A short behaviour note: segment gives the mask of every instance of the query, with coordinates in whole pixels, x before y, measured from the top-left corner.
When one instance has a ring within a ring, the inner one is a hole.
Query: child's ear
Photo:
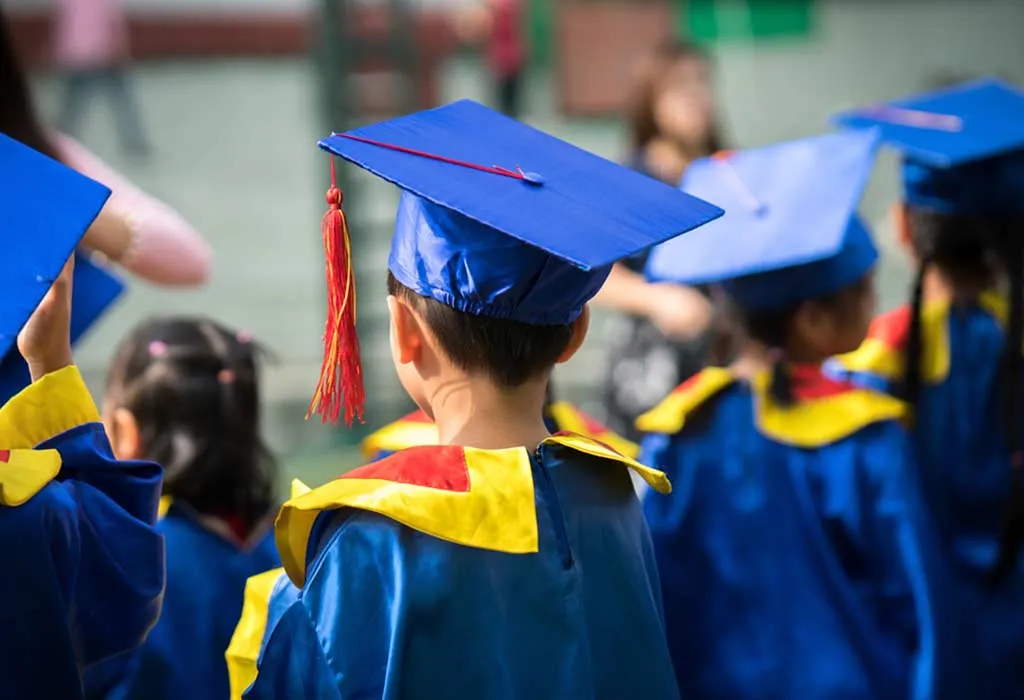
[[[912,237],[910,227],[909,219],[906,207],[901,201],[893,205],[891,214],[893,219],[898,245],[906,251],[912,254],[914,253]]]
[[[389,294],[387,299],[390,321],[390,338],[396,361],[401,364],[413,363],[419,359],[424,347],[424,337],[418,316],[410,304],[404,300]]]
[[[115,457],[120,460],[134,460],[143,458],[142,448],[138,423],[134,415],[127,408],[116,408],[111,411],[107,420],[106,431]]]
[[[555,362],[559,364],[570,360],[580,348],[586,337],[589,327],[590,316],[589,305],[584,305],[580,316],[572,323],[571,330],[571,336],[568,344]]]

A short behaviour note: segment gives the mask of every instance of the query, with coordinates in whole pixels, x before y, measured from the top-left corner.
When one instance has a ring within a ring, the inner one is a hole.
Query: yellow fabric
[[[78,426],[100,420],[98,411],[77,367],[69,366],[46,375],[21,391],[0,408],[0,449],[30,449],[60,434]]]
[[[638,457],[640,450],[639,445],[618,435],[613,431],[606,429],[598,433],[592,431],[589,424],[581,415],[578,409],[569,402],[554,402],[549,407],[552,417],[560,430],[584,435],[605,443],[618,453],[631,459]]]
[[[283,565],[291,580],[300,588],[305,582],[306,550],[314,522],[321,511],[350,507],[379,513],[407,526],[435,537],[460,544],[510,553],[531,553],[537,551],[538,539],[532,477],[528,453],[520,447],[491,451],[465,448],[465,460],[469,476],[470,489],[464,493],[377,479],[339,478],[285,503],[276,520],[276,541]]]
[[[734,375],[727,369],[716,367],[710,367],[705,369],[671,393],[659,404],[636,420],[636,426],[641,432],[671,435],[681,431],[685,423],[686,417],[710,399],[735,381]]]
[[[661,494],[667,494],[671,492],[671,485],[664,472],[648,467],[605,446],[584,435],[572,434],[570,435],[556,435],[545,440],[543,444],[559,444],[583,453],[623,464],[635,472],[650,486]]]
[[[258,674],[257,664],[262,643],[266,628],[270,598],[277,581],[285,573],[281,567],[249,578],[245,587],[243,607],[239,621],[225,654],[229,677],[231,700],[241,700],[243,692],[249,688],[256,679]]]
[[[296,478],[291,481],[290,498],[294,499],[311,491],[312,489],[299,479]]]
[[[905,417],[906,408],[903,403],[882,393],[864,389],[854,388],[829,396],[799,400],[788,406],[780,406],[771,399],[769,392],[770,374],[765,372],[758,375],[752,383],[755,396],[755,419],[759,432],[778,442],[804,448],[815,448],[830,444],[847,437],[871,424],[887,420],[899,420]],[[728,369],[708,368],[638,420],[637,425],[643,431],[670,435],[678,433],[685,426],[686,418],[712,397],[737,379]]]
[[[173,502],[173,498],[165,495],[160,498],[158,506],[158,519],[163,519],[167,514]]]
[[[920,317],[922,348],[920,370],[922,381],[932,385],[942,383],[948,375],[950,363],[948,332],[948,320],[951,303],[947,300],[937,300],[923,306]],[[837,357],[838,363],[848,371],[872,374],[888,380],[899,380],[904,374],[904,348],[890,346],[878,338],[868,337],[857,350]],[[979,304],[1000,323],[1005,325],[1008,313],[1006,300],[996,292],[986,292],[979,296]]]
[[[438,444],[439,438],[436,426],[433,422],[417,422],[405,420],[398,420],[379,429],[366,438],[361,444],[362,451],[367,458],[372,458],[381,452],[396,452],[414,446]]]
[[[19,506],[26,502],[58,475],[62,463],[60,455],[56,450],[10,450],[12,451],[0,453],[0,506]]]

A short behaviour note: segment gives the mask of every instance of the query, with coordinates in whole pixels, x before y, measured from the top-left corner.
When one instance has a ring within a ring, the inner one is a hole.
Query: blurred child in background
[[[525,68],[527,60],[527,42],[525,30],[526,0],[474,0],[473,6],[457,15],[456,30],[460,38],[467,43],[485,43],[487,65],[493,80],[497,109],[512,118],[520,118]]]
[[[104,421],[116,454],[122,457],[148,457],[166,466],[159,528],[166,536],[168,577],[162,616],[143,648],[89,676],[92,693],[112,698],[221,700],[229,695],[224,654],[242,607],[246,578],[280,565],[272,535],[278,465],[261,438],[256,346],[249,336],[206,319],[168,318],[146,321],[135,329],[118,349],[111,368],[103,407]]]
[[[683,181],[684,191],[721,203],[727,213],[719,222],[653,249],[648,265],[649,278],[687,284],[722,282],[747,336],[739,358],[726,368],[711,367],[692,377],[637,423],[647,433],[640,460],[666,471],[675,486],[670,497],[643,499],[662,583],[669,644],[682,698],[763,698],[927,698],[931,692],[931,599],[926,585],[927,533],[907,470],[907,441],[901,426],[902,404],[893,398],[823,377],[820,363],[834,354],[856,348],[864,336],[874,307],[873,270],[878,254],[855,209],[874,162],[877,134],[831,135],[718,156],[693,165]]]
[[[153,462],[114,460],[98,412],[71,357],[72,251],[111,193],[107,188],[0,134],[0,222],[5,268],[0,281],[0,356],[14,343],[27,363],[31,384],[0,407],[0,547],[7,554],[0,578],[0,616],[3,632],[0,659],[4,698],[83,698],[82,673],[105,659],[139,646],[158,616],[164,583],[163,539],[155,528],[161,469]],[[53,207],[54,192],[60,192],[61,206]]]
[[[630,477],[633,471],[663,493],[669,487],[662,475],[582,435],[550,433],[544,421],[545,396],[554,366],[571,358],[584,339],[590,315],[586,303],[601,286],[613,261],[700,225],[722,213],[717,208],[466,100],[325,138],[321,147],[403,187],[388,266],[388,302],[392,358],[404,389],[437,426],[437,445],[412,446],[286,502],[277,521],[277,538],[286,574],[259,593],[263,620],[243,619],[232,645],[234,663],[248,659],[247,673],[232,676],[234,698],[571,698],[575,699],[676,698],[675,682],[665,643],[656,573],[647,532]],[[353,299],[350,272],[328,285],[332,319],[349,319],[340,362],[342,385],[358,393],[361,368],[352,359],[354,319],[341,301]],[[343,272],[331,251],[347,251],[348,241],[330,233],[342,195],[332,186],[326,227],[329,272]],[[332,384],[337,369],[329,353],[324,378]],[[340,337],[327,333],[328,348]]]
[[[954,608],[963,626],[956,654],[943,660],[946,667],[962,669],[970,696],[995,700],[1024,697],[1024,565],[1020,553],[1024,533],[1024,399],[1021,395],[1021,350],[1024,331],[1024,92],[997,80],[982,80],[879,106],[842,114],[837,121],[851,128],[879,128],[885,141],[902,152],[903,203],[897,214],[900,240],[919,267],[911,303],[876,319],[862,348],[838,359],[838,365],[856,380],[879,384],[911,404],[913,441],[925,500],[937,529],[956,595]]]

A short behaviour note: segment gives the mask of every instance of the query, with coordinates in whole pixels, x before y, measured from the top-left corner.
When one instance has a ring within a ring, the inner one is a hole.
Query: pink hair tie
[[[252,337],[250,333],[244,330],[240,331],[236,334],[236,339],[239,343],[243,344],[247,344],[252,341]]]
[[[233,370],[229,369],[223,369],[218,372],[217,378],[220,383],[224,385],[230,384],[234,382],[236,378],[236,374]]]
[[[168,350],[166,343],[159,341],[151,341],[148,347],[148,352],[151,358],[159,358],[165,356]]]

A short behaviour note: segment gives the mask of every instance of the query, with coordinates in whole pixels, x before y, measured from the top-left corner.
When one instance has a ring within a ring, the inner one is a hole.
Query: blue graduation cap
[[[902,170],[905,202],[912,206],[943,213],[975,215],[1024,213],[1024,93],[1000,80],[989,78],[884,104],[844,112],[833,118],[838,125],[853,129],[874,127],[880,129],[884,141],[904,154]]]
[[[111,193],[108,188],[84,176],[0,133],[0,235],[6,268],[0,280],[0,358],[6,357],[14,345],[18,333],[59,274],[81,238],[99,213]]]
[[[762,311],[781,310],[805,300],[827,295],[859,280],[872,268],[878,256],[868,231],[855,212],[870,173],[880,138],[875,130],[824,135],[745,151],[725,153],[693,163],[683,178],[682,188],[694,195],[716,201],[726,209],[726,216],[688,235],[656,246],[648,258],[646,274],[650,280],[692,284],[722,283],[729,295],[743,308]]]
[[[473,101],[466,100],[321,139],[320,147],[403,189],[388,266],[398,281],[417,293],[467,313],[537,325],[558,325],[572,322],[603,283],[613,262],[697,227],[723,214],[719,208],[507,117]]]

